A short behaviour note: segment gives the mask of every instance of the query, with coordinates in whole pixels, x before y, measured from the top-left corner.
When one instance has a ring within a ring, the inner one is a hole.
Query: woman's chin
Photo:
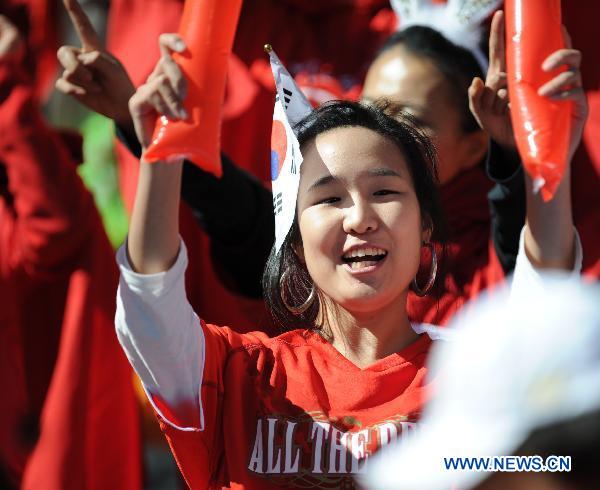
[[[384,291],[366,286],[359,288],[354,288],[353,294],[338,298],[335,301],[347,311],[351,314],[363,314],[368,313],[375,314],[379,311],[386,309],[392,304],[398,304],[402,305],[399,292],[393,293],[389,291]],[[355,290],[360,288],[360,291]]]

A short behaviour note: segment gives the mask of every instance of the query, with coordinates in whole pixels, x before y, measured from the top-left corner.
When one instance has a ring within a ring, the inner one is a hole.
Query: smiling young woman
[[[200,321],[186,299],[184,276],[187,263],[186,249],[178,234],[178,211],[182,164],[148,164],[142,159],[137,193],[127,244],[117,253],[121,272],[116,323],[119,339],[142,381],[188,484],[193,488],[224,487],[267,489],[300,486],[353,488],[352,475],[365,470],[370,456],[380,447],[415,430],[426,393],[426,358],[432,342],[442,336],[441,331],[431,325],[410,323],[407,313],[407,295],[419,267],[421,245],[439,237],[442,226],[436,190],[435,159],[429,140],[414,128],[410,117],[391,118],[380,109],[347,102],[324,105],[301,122],[297,130],[303,156],[295,223],[279,253],[272,252],[263,279],[268,306],[287,331],[273,339],[260,332],[241,334]],[[527,223],[522,236],[512,290],[527,288],[539,281],[537,268],[579,269],[581,256],[573,226],[567,175],[553,202],[546,204],[529,189]],[[174,66],[159,66],[147,84],[139,88],[129,104],[142,147],[148,144],[155,119],[167,103],[176,108],[182,98],[169,81]],[[574,116],[573,144],[579,141],[586,111]],[[162,37],[167,48],[178,40],[174,37]],[[166,56],[160,64],[172,63]]]
[[[437,241],[443,241],[444,224],[435,186],[435,152],[429,140],[415,129],[410,118],[390,119],[380,110],[351,103],[337,103],[321,107],[299,125],[298,135],[304,159],[310,163],[303,166],[298,194],[297,217],[279,255],[273,250],[266,267],[263,281],[266,301],[281,326],[286,329],[313,327],[357,365],[368,365],[386,353],[396,352],[416,338],[406,311],[407,294],[419,268],[422,244],[430,242],[434,234]],[[361,347],[376,344],[378,348],[367,354]],[[294,305],[304,305],[304,311],[294,311]],[[367,345],[359,340],[365,336],[369,337]],[[373,331],[380,340],[374,343]]]

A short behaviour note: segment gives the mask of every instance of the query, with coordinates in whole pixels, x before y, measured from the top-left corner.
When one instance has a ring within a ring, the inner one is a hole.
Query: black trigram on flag
[[[282,194],[280,191],[273,199],[274,214],[276,215],[282,212]]]
[[[284,108],[287,109],[291,100],[292,94],[293,93],[289,90],[285,88],[283,88],[284,98]]]
[[[291,100],[293,93],[289,90],[285,88],[283,88],[284,98],[284,108],[287,109]],[[276,102],[280,100],[279,95],[280,94],[276,94],[275,101]]]
[[[291,167],[290,171],[292,174],[296,174],[297,172],[296,161],[294,147],[292,144],[291,149]]]

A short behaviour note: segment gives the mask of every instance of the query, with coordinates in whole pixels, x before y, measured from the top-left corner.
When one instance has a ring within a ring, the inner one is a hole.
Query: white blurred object
[[[487,73],[488,62],[486,57],[479,47],[482,33],[481,23],[499,7],[501,0],[449,0],[444,4],[434,3],[430,0],[390,0],[391,5],[399,19],[399,29],[402,30],[408,27],[416,25],[429,27],[436,30],[453,43],[470,51],[475,57],[482,69],[483,74]]]
[[[462,470],[446,470],[444,458],[457,457],[509,456],[522,445],[533,430],[553,425],[600,409],[600,286],[585,285],[569,276],[552,274],[532,290],[510,295],[506,292],[491,294],[470,307],[453,322],[454,336],[451,342],[438,343],[432,350],[430,361],[430,375],[436,379],[436,392],[424,411],[420,431],[410,440],[383,450],[371,461],[368,473],[361,482],[368,489],[470,489],[491,473]]]

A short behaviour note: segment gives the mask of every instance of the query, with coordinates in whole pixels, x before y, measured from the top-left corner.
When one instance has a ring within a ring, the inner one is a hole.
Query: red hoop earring
[[[429,277],[427,282],[422,289],[418,286],[417,281],[415,276],[412,282],[412,289],[415,294],[420,297],[426,296],[432,288],[436,278],[437,274],[438,263],[436,251],[434,245],[430,242],[428,243],[423,243],[423,246],[429,247],[432,256],[431,263],[431,268]]]
[[[302,314],[308,310],[312,305],[315,299],[316,295],[316,289],[314,283],[311,286],[311,290],[307,299],[301,305],[295,306],[288,303],[288,298],[285,290],[289,288],[288,281],[289,277],[289,269],[286,269],[283,273],[280,278],[280,296],[283,304],[292,314],[297,316]]]

